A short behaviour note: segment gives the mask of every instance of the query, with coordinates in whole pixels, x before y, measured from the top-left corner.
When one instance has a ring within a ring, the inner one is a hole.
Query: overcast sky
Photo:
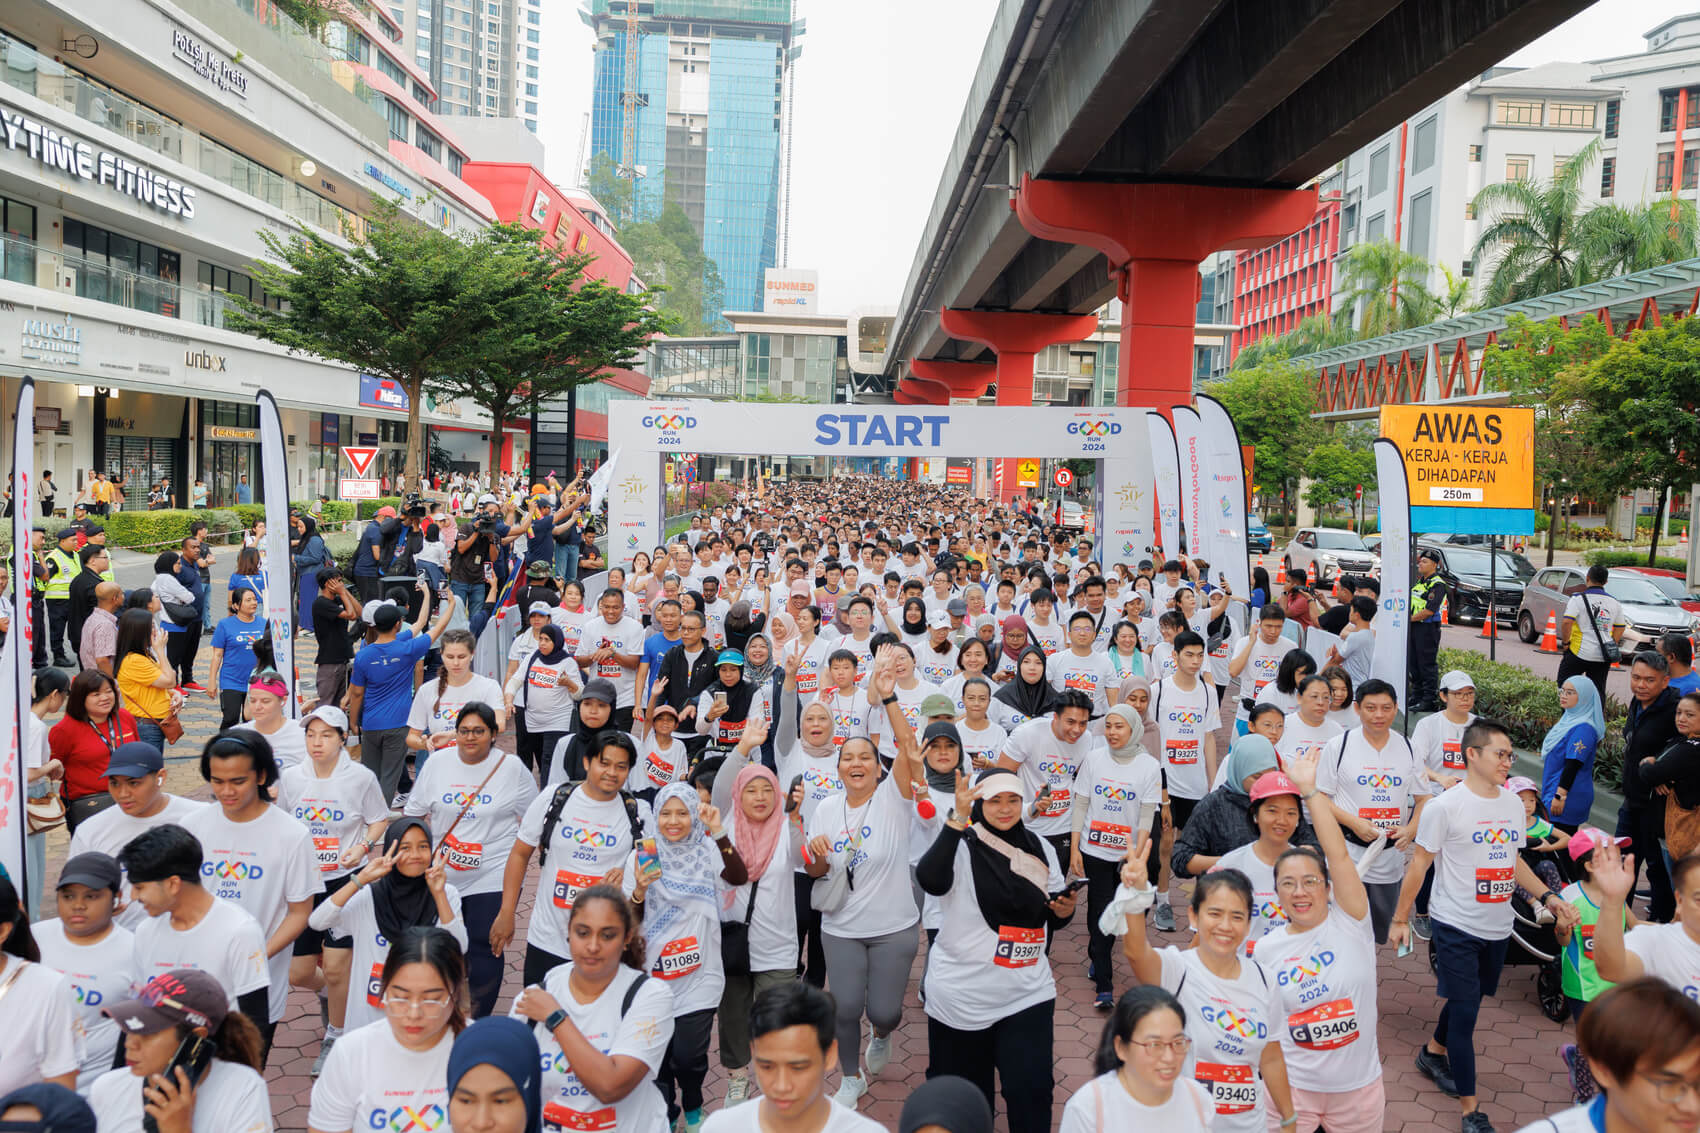
[[[798,10],[808,23],[796,76],[793,134],[790,267],[819,270],[823,313],[848,314],[854,307],[896,304],[907,276],[998,0],[799,0]],[[540,135],[547,149],[546,171],[557,183],[572,184],[584,140],[590,104],[592,35],[577,15],[578,0],[552,0],[545,12]],[[1506,60],[1519,65],[1636,53],[1644,48],[1643,33],[1674,15],[1700,9],[1700,0],[1602,0]]]

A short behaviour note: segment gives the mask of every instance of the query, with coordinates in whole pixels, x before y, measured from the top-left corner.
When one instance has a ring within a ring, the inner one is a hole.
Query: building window
[[[1507,155],[1505,179],[1509,181],[1518,181],[1528,179],[1531,173],[1532,161],[1532,155],[1514,155]]]
[[[1517,125],[1540,126],[1543,104],[1541,100],[1528,100],[1500,99],[1496,106],[1496,123],[1503,125]]]
[[[527,12],[527,23],[533,25],[540,25],[540,13],[534,9]]]
[[[1472,259],[1464,259],[1461,264],[1461,277],[1467,279],[1473,277],[1474,267],[1474,263]]]
[[[1655,191],[1661,193],[1670,191],[1672,187],[1674,166],[1674,152],[1662,152],[1657,155],[1655,177]]]
[[[1425,191],[1411,198],[1409,214],[1409,225],[1407,235],[1407,250],[1425,257],[1428,252],[1433,198],[1431,191]]]
[[[418,125],[415,132],[417,148],[433,160],[441,160],[442,146],[441,140],[427,130],[422,125]]]
[[[1608,198],[1614,196],[1615,186],[1615,156],[1609,156],[1602,159],[1599,195],[1603,198]]]
[[[535,83],[524,83],[525,95],[530,98],[536,98],[538,95],[538,85]]]
[[[527,43],[540,43],[540,35],[538,29],[532,28],[527,28],[526,33]]]
[[[1693,189],[1700,185],[1700,150],[1688,149],[1683,152],[1683,167],[1681,179],[1681,186],[1684,190]]]
[[[1555,155],[1553,166],[1553,179],[1555,181],[1562,177],[1573,155]]]
[[[1618,137],[1620,106],[1620,99],[1611,99],[1606,102],[1605,110],[1604,135],[1605,139],[1614,139]]]
[[[409,78],[402,66],[380,50],[377,54],[377,69],[404,90],[408,88]]]
[[[1371,154],[1368,181],[1368,194],[1373,197],[1386,191],[1388,184],[1389,147],[1385,146]]]
[[[457,177],[461,176],[465,160],[463,156],[452,149],[446,149],[446,155],[447,159],[446,164],[450,172]]]
[[[1671,90],[1661,92],[1660,113],[1660,132],[1670,132],[1676,129],[1679,98],[1683,92]],[[1700,88],[1687,88],[1686,114],[1683,129],[1691,129],[1700,127]]]
[[[1432,116],[1417,126],[1412,135],[1412,173],[1420,172],[1430,167],[1434,161],[1438,126],[1437,117]]]
[[[1468,162],[1480,162],[1482,159],[1482,146],[1478,144],[1468,146]]]
[[[393,100],[386,98],[384,101],[390,136],[394,140],[408,142],[410,118],[404,109]]]
[[[529,62],[538,62],[540,59],[539,49],[534,47],[526,47],[526,57]]]
[[[1473,201],[1465,203],[1465,219],[1472,220],[1476,219],[1476,207]]]
[[[1383,239],[1385,232],[1385,214],[1377,214],[1367,220],[1365,237],[1366,241],[1373,242]]]
[[[1593,129],[1596,121],[1597,104],[1591,102],[1585,103],[1573,103],[1554,101],[1551,106],[1549,125],[1556,127],[1579,129]]]

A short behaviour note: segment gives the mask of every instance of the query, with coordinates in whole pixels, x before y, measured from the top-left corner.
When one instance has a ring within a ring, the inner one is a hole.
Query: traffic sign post
[[[365,480],[374,463],[379,451],[376,446],[342,446],[341,452],[352,468],[355,480]]]
[[[1064,466],[1059,466],[1055,471],[1053,479],[1056,485],[1060,488],[1066,489],[1073,483],[1073,474],[1071,470]]]

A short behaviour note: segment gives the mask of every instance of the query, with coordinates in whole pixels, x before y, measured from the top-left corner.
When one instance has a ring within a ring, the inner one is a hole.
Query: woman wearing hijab
[[[1541,798],[1551,814],[1553,824],[1571,834],[1588,818],[1594,797],[1593,768],[1597,745],[1605,733],[1604,717],[1597,688],[1584,676],[1571,676],[1561,687],[1559,701],[1563,713],[1541,742],[1543,764]]]
[[[322,567],[335,565],[327,551],[323,539],[317,532],[317,522],[311,515],[297,515],[291,518],[295,533],[292,542],[292,562],[298,578],[298,625],[312,627],[312,603],[319,596],[320,588],[316,575]]]
[[[992,1133],[994,1127],[992,1111],[978,1087],[966,1079],[952,1075],[929,1078],[912,1093],[903,1105],[898,1124],[899,1133],[921,1133],[925,1130],[941,1130],[945,1133]]]
[[[749,878],[739,853],[722,826],[719,809],[703,801],[690,783],[670,783],[658,792],[655,805],[656,863],[640,863],[635,853],[625,866],[632,902],[642,912],[647,971],[671,990],[674,1031],[655,1081],[667,1103],[669,1124],[683,1111],[688,1128],[702,1123],[702,1084],[708,1070],[708,1046],[715,1013],[725,987],[721,950],[720,885],[738,886]]]
[[[729,749],[738,744],[749,721],[767,718],[766,690],[744,678],[746,659],[740,651],[728,648],[720,650],[716,664],[717,680],[706,687],[697,701],[696,714],[700,731],[710,736],[710,746]]]
[[[456,1037],[448,1059],[447,1084],[449,1094],[448,1119],[450,1127],[487,1133],[541,1133],[541,1050],[531,1027],[520,1020],[503,1017],[489,1017],[474,1021]]]
[[[1047,678],[1047,662],[1045,653],[1038,645],[1028,645],[1022,651],[1016,664],[1014,677],[994,694],[991,718],[1009,733],[1027,721],[1050,714],[1055,708],[1057,695]]]
[[[1005,617],[999,626],[1001,647],[992,679],[1000,684],[1015,679],[1018,660],[1029,644],[1029,632],[1025,618],[1012,614]]]
[[[0,1129],[10,1133],[96,1133],[97,1125],[95,1114],[86,1101],[74,1091],[56,1083],[41,1082],[14,1090],[0,1098]]]
[[[912,597],[903,602],[901,619],[892,631],[913,650],[918,650],[929,641],[929,635],[926,619],[927,612],[925,602],[921,599]]]
[[[1133,707],[1140,718],[1142,729],[1142,742],[1146,751],[1154,756],[1161,750],[1160,730],[1150,711],[1152,682],[1147,676],[1137,675],[1123,678],[1120,689],[1120,703]]]
[[[926,725],[922,736],[920,756],[926,792],[917,794],[917,798],[932,798],[933,815],[924,817],[918,808],[911,816],[910,841],[910,865],[914,868],[935,840],[946,816],[941,802],[954,796],[958,772],[973,775],[973,769],[965,759],[960,733],[955,722],[940,719]],[[922,926],[929,942],[929,954],[942,920],[941,903],[937,897],[921,891],[917,885],[916,902],[922,913]]]
[[[523,725],[515,755],[528,768],[547,768],[559,742],[573,730],[575,713],[574,696],[581,691],[581,675],[574,657],[565,650],[563,634],[559,626],[550,623],[540,626],[537,648],[524,663],[513,699],[514,708],[524,710]]]
[[[1076,899],[1064,890],[1063,871],[1049,843],[1026,829],[1021,819],[1030,801],[1018,775],[995,767],[972,781],[963,773],[956,777],[953,812],[915,870],[922,890],[941,899],[942,923],[923,978],[928,1026],[929,1078],[955,1074],[975,1084],[989,1105],[994,1104],[994,1075],[1001,1083],[1010,1133],[1049,1133],[1052,1119],[1053,1021],[1056,989],[1045,948],[1048,917],[1071,917]]]
[[[1177,832],[1170,861],[1176,875],[1183,878],[1200,876],[1215,868],[1219,859],[1230,851],[1257,840],[1258,830],[1248,822],[1251,786],[1264,774],[1279,768],[1273,743],[1258,733],[1249,733],[1236,737],[1228,753],[1224,783],[1201,799],[1182,830]],[[1302,815],[1289,840],[1294,846],[1317,844],[1311,824]]]
[[[444,864],[433,859],[433,834],[424,819],[403,816],[389,823],[379,852],[371,856],[363,868],[311,912],[308,925],[315,930],[353,937],[351,994],[348,1000],[344,1033],[384,1018],[384,1006],[369,990],[372,974],[382,970],[392,943],[410,928],[439,926],[448,931],[465,951],[469,939],[461,912],[461,897],[454,884],[447,882]],[[327,1033],[327,1046],[336,1040]]]

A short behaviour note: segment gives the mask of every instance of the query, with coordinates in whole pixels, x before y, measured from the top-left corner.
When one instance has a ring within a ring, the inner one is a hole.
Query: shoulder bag
[[[815,880],[811,892],[810,902],[812,910],[825,914],[837,912],[845,903],[852,888],[852,881],[848,864],[849,852],[841,856],[843,860],[829,859],[829,868],[826,874]]]
[[[741,921],[722,921],[722,944],[721,951],[724,974],[730,976],[747,976],[751,974],[751,959],[749,947],[749,928],[752,920],[760,878],[750,882],[749,899],[745,918]]]
[[[1588,619],[1601,650],[1603,659],[1608,663],[1616,664],[1622,661],[1622,651],[1616,642],[1605,638],[1599,628],[1597,620],[1594,616],[1585,591],[1581,595]]]

